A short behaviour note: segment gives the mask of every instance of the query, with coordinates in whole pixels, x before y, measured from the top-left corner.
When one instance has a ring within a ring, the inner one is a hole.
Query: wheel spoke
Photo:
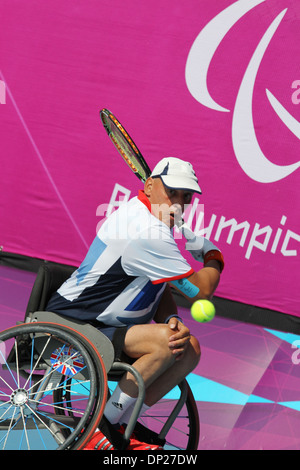
[[[44,416],[48,419],[48,416],[46,415],[41,414],[43,413],[38,413],[32,408],[27,404],[27,406],[31,412],[43,425],[51,434],[56,440],[56,433],[52,431],[50,427],[48,426],[44,420],[43,421],[39,415]],[[64,424],[60,423],[58,424],[62,424],[62,425]]]
[[[34,402],[38,404],[39,405],[38,412],[42,413],[41,412],[40,407],[46,406],[47,407],[51,406],[52,407],[56,410],[71,411],[75,412],[74,411],[78,414],[83,416],[84,415],[84,411],[83,411],[76,409],[75,410],[73,406],[70,406],[69,408],[65,406],[60,406],[56,403],[54,402],[50,404],[48,403],[36,400],[30,400],[30,402]],[[77,401],[86,401],[86,397],[81,399],[76,400]],[[75,401],[75,400],[72,400],[72,404]]]
[[[38,426],[36,422],[36,420],[34,416],[32,416],[32,422],[34,423],[35,427],[35,428],[40,439],[42,443],[44,450],[47,450],[47,447],[40,431]]]
[[[16,363],[17,379],[17,385],[19,389],[20,387],[20,381],[19,370],[19,366],[18,349],[18,345],[16,337],[15,340],[15,349]]]
[[[23,407],[22,405],[20,412],[21,411],[22,420],[23,424],[23,434],[25,434],[26,441],[27,445],[27,449],[30,450],[30,447],[28,437],[27,430],[26,426],[27,418],[25,420]],[[22,436],[20,444],[20,449],[22,444],[23,438],[23,437]]]
[[[0,417],[0,420],[2,420],[2,419],[5,415],[10,409],[13,405],[11,403],[10,405],[4,412]],[[9,401],[4,404],[6,404],[10,403],[10,401]]]
[[[8,430],[7,431],[6,437],[4,442],[2,450],[4,450],[7,442],[8,437],[12,428],[12,425],[14,417],[16,412],[16,408],[14,408],[12,417],[11,418]]]
[[[10,368],[1,350],[1,347],[0,350],[0,354],[2,358],[3,362],[3,366],[5,363],[5,365],[9,371],[11,376],[13,379],[16,385],[18,385]],[[6,383],[2,377],[0,377],[3,382],[12,390],[14,389],[8,385],[7,382]]]
[[[32,362],[31,365],[31,372],[25,384],[24,383],[24,388],[26,388],[28,381],[31,381],[32,375],[36,369],[38,364],[42,357],[42,355],[44,352],[50,341],[51,337],[49,334],[49,337],[45,344],[43,349],[35,363],[34,367],[32,369]],[[33,346],[32,348],[31,357],[31,362],[33,358]],[[34,335],[31,342],[34,343],[35,337]]]

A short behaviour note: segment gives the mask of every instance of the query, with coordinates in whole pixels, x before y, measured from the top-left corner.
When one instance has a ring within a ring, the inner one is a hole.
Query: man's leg
[[[146,325],[136,325],[129,329],[126,334],[124,346],[124,352],[129,356],[137,360],[132,364],[140,373],[144,379],[146,390],[145,404],[151,406],[186,377],[196,366],[200,357],[200,347],[196,339],[192,336],[183,354],[178,361],[172,350],[169,346],[169,339],[174,333],[166,324],[148,324]],[[134,403],[133,399],[137,397],[137,386],[134,378],[130,373],[126,373],[122,378],[114,394],[109,401],[104,413],[108,419],[115,423],[122,421],[122,416],[126,411]]]
[[[146,325],[135,325],[128,330],[125,337],[123,350],[131,358],[136,359],[133,365],[142,376],[145,383],[146,389],[167,369],[174,363],[175,359],[167,345],[171,331],[168,325],[148,324]],[[125,373],[119,383],[106,405],[104,414],[109,421],[113,424],[122,422],[122,417],[126,410],[134,404],[138,393],[138,389],[134,377],[129,373]]]
[[[146,388],[146,396],[142,411],[150,407],[175,386],[182,381],[184,377],[196,367],[200,357],[200,347],[196,338],[191,337],[185,346],[184,353],[176,354],[170,345],[170,337],[174,336],[174,331],[166,324],[149,324],[147,325],[135,325],[127,331],[124,344],[124,352],[135,360],[133,365],[140,373],[144,380]],[[125,373],[106,405],[103,420],[107,419],[108,431],[118,434],[111,425],[127,423],[136,400],[138,389],[134,377],[129,373]],[[148,444],[134,440],[130,442],[131,449],[150,449],[155,450],[161,448],[158,443]],[[107,434],[104,429],[100,438],[104,438]],[[111,435],[110,439],[113,443],[115,436]]]
[[[166,394],[182,381],[187,375],[193,371],[199,362],[201,353],[199,344],[196,338],[192,336],[190,342],[190,343],[181,359],[177,361],[170,367],[149,386],[146,391],[145,404],[151,406],[157,402]]]

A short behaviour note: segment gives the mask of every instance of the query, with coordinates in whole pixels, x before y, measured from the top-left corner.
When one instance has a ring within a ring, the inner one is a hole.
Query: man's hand
[[[207,239],[201,236],[195,236],[192,240],[188,240],[185,246],[185,249],[191,253],[192,255],[197,261],[204,262],[204,258],[205,256],[209,251],[214,250],[220,251],[214,244]]]
[[[209,261],[214,260],[219,262],[221,270],[221,273],[224,268],[224,261],[223,256],[220,250],[209,240],[199,235],[193,237],[188,240],[185,246],[185,249],[190,252],[194,259],[200,262],[204,263],[205,266]],[[184,228],[182,233],[185,234]],[[190,232],[188,235],[191,236]]]
[[[190,341],[190,331],[182,322],[181,323],[177,317],[173,317],[169,320],[168,325],[174,333],[169,339],[169,347],[172,351],[175,356],[177,361],[181,359]]]

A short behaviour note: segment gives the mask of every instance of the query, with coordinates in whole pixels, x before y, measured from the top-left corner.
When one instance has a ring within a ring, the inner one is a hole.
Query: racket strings
[[[123,127],[111,113],[110,116],[110,117],[120,131],[121,133],[124,137],[129,143],[131,147],[135,152],[138,156],[139,155],[139,151],[130,137]]]
[[[132,160],[136,161],[133,154],[132,153],[128,147],[127,147],[125,151],[122,145],[121,146],[115,134],[111,132],[110,135],[109,135],[112,141],[117,148],[121,155],[134,172],[138,172],[139,171],[137,167],[139,165],[135,165]],[[129,158],[128,154],[130,154],[131,158]],[[140,170],[141,171],[142,171],[141,167]]]

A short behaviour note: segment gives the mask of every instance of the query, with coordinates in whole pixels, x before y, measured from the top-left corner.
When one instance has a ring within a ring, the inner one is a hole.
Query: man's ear
[[[153,187],[153,180],[150,176],[146,181],[144,185],[144,192],[146,196],[150,197]]]

